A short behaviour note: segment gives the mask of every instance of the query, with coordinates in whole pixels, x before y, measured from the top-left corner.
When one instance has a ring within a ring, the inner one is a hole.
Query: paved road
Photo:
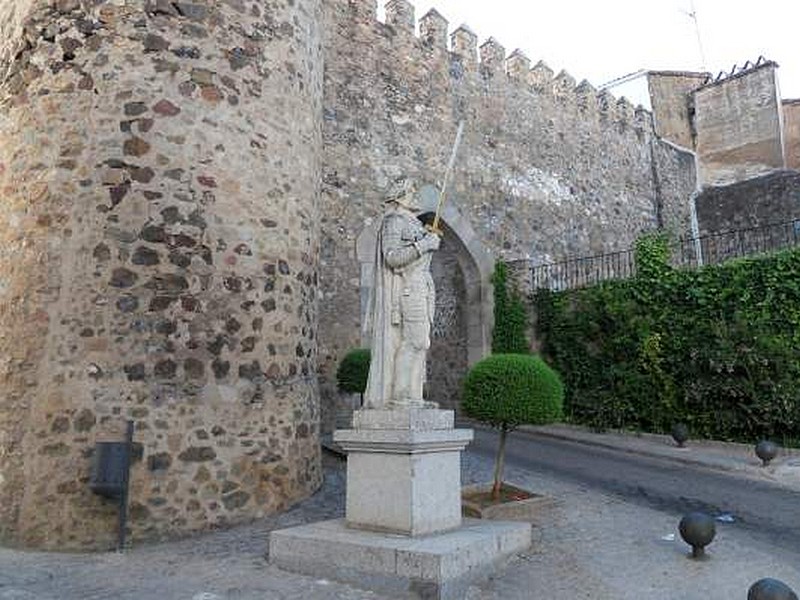
[[[612,494],[634,503],[677,515],[696,510],[715,515],[731,513],[737,521],[732,525],[724,525],[745,531],[755,540],[785,555],[792,554],[796,562],[800,562],[800,493],[736,475],[677,463],[666,459],[644,456],[524,433],[512,433],[507,443],[507,465],[567,480],[589,489]],[[474,442],[468,449],[480,455],[494,455],[498,436],[492,431],[476,429]]]

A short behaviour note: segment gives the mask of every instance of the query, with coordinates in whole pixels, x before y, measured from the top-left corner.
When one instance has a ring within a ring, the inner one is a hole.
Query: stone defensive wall
[[[696,198],[696,212],[700,236],[723,232],[747,230],[753,228],[773,226],[800,220],[800,172],[788,169],[782,169],[728,185],[705,188]],[[794,230],[786,234],[795,238],[800,235],[800,231]]]
[[[534,63],[519,50],[509,53],[492,37],[479,46],[477,35],[464,25],[451,32],[447,20],[434,10],[420,18],[418,31],[413,5],[405,0],[388,0],[385,21],[378,20],[375,0],[329,0],[324,7],[324,95],[321,278],[325,309],[321,314],[320,341],[323,410],[335,410],[335,369],[344,352],[361,344],[361,312],[368,287],[372,247],[368,243],[377,226],[387,188],[396,177],[407,174],[426,189],[427,212],[435,210],[436,188],[443,177],[460,120],[466,126],[446,205],[444,246],[433,266],[437,279],[437,321],[430,362],[429,398],[452,406],[466,365],[487,353],[491,326],[491,272],[495,259],[529,259],[534,262],[549,262],[566,256],[595,254],[629,247],[641,232],[660,226],[682,232],[689,230],[689,199],[696,186],[694,155],[655,136],[651,114],[607,93],[599,93],[586,81],[579,83],[567,72],[555,74],[545,63]]]
[[[0,5],[0,543],[62,549],[109,549],[116,540],[116,503],[94,496],[87,487],[95,442],[121,439],[127,419],[135,422],[136,460],[132,469],[130,526],[134,541],[223,526],[281,510],[316,490],[321,480],[318,435],[317,337],[318,221],[322,113],[321,0],[196,2],[156,0],[4,0]]]

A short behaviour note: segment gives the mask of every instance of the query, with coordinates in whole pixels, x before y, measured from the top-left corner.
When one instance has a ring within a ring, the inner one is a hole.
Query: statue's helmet
[[[393,203],[403,207],[411,211],[415,212],[421,209],[421,206],[415,185],[411,180],[405,177],[400,177],[394,181],[390,187],[386,200],[387,203]]]

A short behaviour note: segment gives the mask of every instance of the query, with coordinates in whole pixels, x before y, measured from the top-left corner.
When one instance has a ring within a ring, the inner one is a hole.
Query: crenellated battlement
[[[599,112],[602,120],[612,118],[615,111],[616,99],[612,93],[606,90],[601,90],[597,95]]]
[[[480,46],[480,58],[481,66],[485,72],[494,73],[501,69],[505,62],[505,48],[496,40],[490,37],[485,43]]]
[[[577,97],[575,91],[576,85],[576,79],[563,69],[553,80],[552,83],[554,95],[561,101],[568,101],[573,100]]]
[[[531,68],[531,61],[520,49],[516,49],[505,61],[505,65],[506,73],[513,79],[521,81],[527,81],[528,74]]]
[[[582,112],[591,112],[596,113],[598,106],[597,90],[588,80],[584,79],[575,89],[577,108]]]
[[[478,37],[467,25],[462,25],[451,34],[451,51],[456,55],[461,58],[463,64],[471,68],[476,68],[478,61]]]
[[[377,7],[378,5],[377,0],[347,0],[348,8],[352,15],[364,18],[368,18],[377,19]]]
[[[407,0],[387,0],[385,8],[387,24],[398,30],[413,34],[416,26],[415,15],[415,8],[412,3]]]
[[[532,69],[529,74],[529,82],[534,90],[540,93],[552,93],[553,89],[551,83],[554,77],[554,72],[545,62],[540,60]]]
[[[556,73],[543,61],[534,62],[519,48],[508,54],[505,47],[495,37],[488,37],[483,43],[479,43],[479,37],[468,25],[462,24],[450,33],[448,19],[434,8],[415,21],[415,8],[411,0],[385,0],[384,19],[379,20],[376,0],[347,0],[351,15],[361,20],[368,18],[389,31],[405,35],[401,38],[405,46],[410,35],[421,51],[417,57],[407,51],[403,52],[403,60],[459,62],[463,72],[492,81],[494,86],[501,85],[504,77],[508,82],[510,93],[521,93],[525,91],[557,103],[567,113],[574,113],[578,118],[612,124],[623,130],[628,126],[644,126],[650,119],[635,118],[637,109],[625,98],[618,99],[607,92],[600,92],[585,79],[578,84],[575,77],[566,70]]]
[[[419,22],[420,38],[423,43],[434,49],[442,51],[447,51],[448,47],[448,22],[436,9],[432,9],[422,17]]]
[[[634,116],[634,107],[627,98],[621,97],[616,104],[616,112],[618,121],[622,123],[629,124],[633,122]]]

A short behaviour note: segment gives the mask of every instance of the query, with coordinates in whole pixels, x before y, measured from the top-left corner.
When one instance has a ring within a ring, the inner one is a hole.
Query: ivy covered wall
[[[677,270],[669,267],[667,241],[659,236],[647,236],[637,244],[638,277],[567,292],[538,291],[534,296],[537,334],[548,362],[562,374],[566,388],[565,412],[570,421],[598,428],[632,428],[658,432],[667,431],[675,421],[685,421],[696,436],[749,442],[766,435],[786,443],[800,443],[800,248],[763,257],[737,260],[696,270]]]

